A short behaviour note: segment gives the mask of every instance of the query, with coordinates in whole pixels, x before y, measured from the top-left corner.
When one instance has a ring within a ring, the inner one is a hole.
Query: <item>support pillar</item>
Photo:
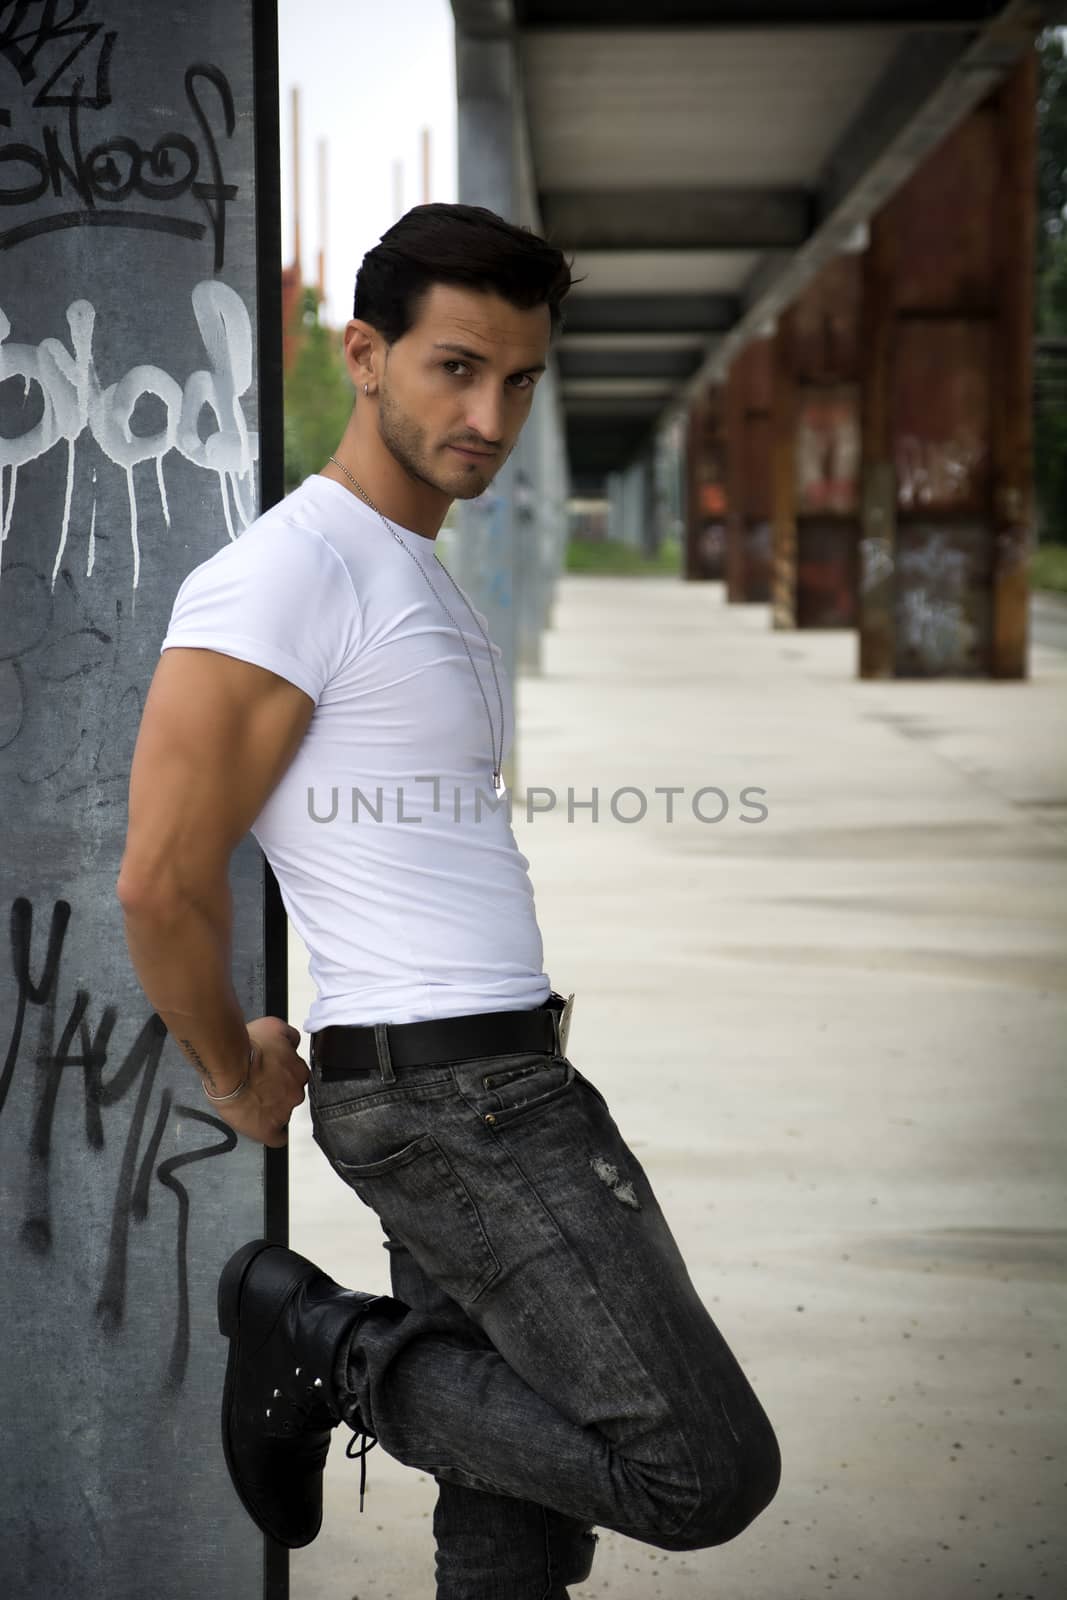
[[[896,536],[896,484],[893,460],[893,433],[890,401],[893,383],[893,339],[895,308],[896,237],[884,213],[871,225],[869,246],[862,259],[861,368],[861,523],[858,622],[859,675],[864,678],[883,678],[893,676],[896,656],[894,575]]]
[[[455,38],[457,102],[458,196],[460,203],[483,206],[514,222],[519,208],[519,152],[516,125],[517,64],[512,40],[505,34],[472,36],[457,27]],[[442,554],[451,574],[486,620],[491,637],[501,648],[506,677],[500,680],[514,707],[513,681],[517,668],[519,638],[515,500],[523,440],[482,495],[472,500],[455,502],[448,538],[442,538]],[[514,770],[514,750],[508,771]]]
[[[219,1406],[228,1349],[217,1327],[216,1289],[223,1263],[250,1237],[287,1238],[287,1154],[238,1137],[201,1092],[200,1080],[150,1007],[129,960],[116,885],[126,838],[129,768],[140,717],[177,590],[188,572],[233,540],[283,489],[276,7],[191,0],[164,12],[135,0],[109,0],[73,27],[79,5],[44,25],[35,6],[13,23],[0,120],[0,164],[27,183],[5,188],[0,313],[0,427],[0,807],[4,836],[4,936],[0,967],[0,1203],[4,1359],[0,1364],[0,1593],[14,1600],[150,1595],[156,1600],[284,1600],[288,1553],[263,1538],[234,1496],[219,1445]],[[245,1017],[287,1014],[284,915],[258,845],[248,834],[231,859],[233,984]],[[52,147],[64,194],[27,180]],[[98,209],[75,175],[74,127],[90,161]]]
[[[772,340],[764,338],[751,341],[735,358],[726,377],[724,400],[726,487],[726,559],[727,599],[732,603],[751,602],[766,603],[770,597],[772,545],[771,517],[773,508],[771,403],[772,385]]]
[[[1032,403],[1036,200],[1036,112],[1038,67],[1036,51],[1029,52],[1001,85],[998,97],[1000,155],[996,268],[998,311],[994,340],[997,381],[993,386],[993,471],[992,502],[993,534],[991,675],[1000,678],[1024,678],[1028,673],[1029,563],[1034,534],[1033,443]]]
[[[772,521],[773,546],[771,587],[772,624],[775,629],[791,629],[797,626],[797,542],[795,444],[797,401],[795,353],[795,312],[791,306],[781,313],[772,346],[771,447]]]
[[[793,307],[793,363],[796,385],[794,455],[796,535],[795,620],[799,628],[850,628],[856,626],[860,495],[860,329],[861,266],[856,254],[841,254],[826,263]]]
[[[685,576],[689,580],[721,579],[725,575],[727,494],[725,398],[722,385],[709,385],[702,388],[689,407],[686,441],[686,486],[687,490]]]
[[[536,392],[529,417],[514,451],[485,493],[471,501],[456,501],[448,526],[439,537],[442,559],[487,623],[491,636],[501,648],[506,675],[501,684],[514,709],[514,681],[518,672],[540,671],[542,634],[549,623],[557,581],[565,565],[567,534],[568,466],[555,352]],[[457,27],[455,37],[457,97],[458,197],[461,203],[486,207],[518,225],[541,231],[520,75],[512,36],[503,25],[497,33],[490,27],[475,36]],[[518,737],[504,772],[510,788],[516,784]]]
[[[1030,402],[1033,274],[1035,64],[1028,54],[998,87],[949,135],[874,219],[865,275],[864,462],[864,533],[860,655],[861,676],[1022,678],[1027,672],[1027,564],[1033,517]]]

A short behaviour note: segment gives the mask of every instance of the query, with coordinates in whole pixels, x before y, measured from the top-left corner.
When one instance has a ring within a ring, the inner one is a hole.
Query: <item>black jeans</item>
[[[313,1063],[309,1094],[314,1136],[335,1170],[379,1217],[391,1255],[393,1295],[375,1303],[339,1358],[335,1377],[385,1451],[436,1478],[437,1600],[566,1600],[566,1585],[588,1575],[596,1524],[672,1552],[713,1546],[737,1536],[772,1501],[781,1473],[777,1440],[766,1414],[699,1296],[641,1165],[623,1139],[601,1092],[561,1055],[526,1053],[394,1069],[390,1064],[325,1084]]]

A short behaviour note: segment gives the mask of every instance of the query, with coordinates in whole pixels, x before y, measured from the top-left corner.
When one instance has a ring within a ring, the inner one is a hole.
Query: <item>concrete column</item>
[[[651,472],[648,463],[639,460],[622,471],[608,474],[607,493],[611,508],[609,516],[609,537],[641,551],[646,550],[646,527],[650,511],[650,494],[649,483]]]
[[[135,736],[177,590],[190,570],[230,544],[283,490],[281,299],[279,275],[277,18],[274,6],[194,0],[162,10],[133,0],[106,0],[79,26],[67,26],[87,8],[4,8],[6,51],[0,153],[17,155],[19,175],[54,162],[64,188],[6,183],[0,292],[4,402],[0,440],[0,815],[3,819],[4,948],[0,957],[0,1253],[4,1271],[0,1409],[0,1592],[9,1600],[148,1595],[155,1600],[242,1600],[286,1594],[287,1552],[263,1538],[232,1491],[217,1436],[227,1348],[217,1327],[217,1275],[244,1240],[287,1237],[287,1153],[236,1135],[201,1092],[198,1076],[147,1001],[128,957],[116,887],[128,823],[127,789]],[[244,1016],[286,1015],[285,918],[257,843],[246,835],[231,861],[233,985]],[[75,176],[78,143],[116,156],[91,162],[93,190],[109,186],[106,211]],[[139,165],[155,192],[147,202],[130,191]],[[137,139],[133,166],[119,130]]]
[[[517,585],[517,670],[523,674],[540,673],[542,636],[548,626],[557,578],[566,563],[568,477],[558,380],[552,366],[540,379],[530,418],[515,454],[518,460],[514,498]]]
[[[1030,411],[1035,62],[1029,56],[940,143],[873,219],[865,271],[864,472],[860,672],[863,677],[1025,677],[1027,670],[1026,558],[1032,518]]]
[[[552,361],[539,383],[531,413],[516,448],[486,493],[471,502],[457,502],[442,540],[442,557],[473,603],[484,614],[512,681],[519,671],[540,671],[540,639],[547,622],[556,580],[563,564],[566,542],[567,469],[557,375]],[[540,230],[521,85],[513,44],[509,37],[473,37],[457,29],[455,45],[458,106],[459,199],[461,203],[484,206],[520,225]]]
[[[726,376],[724,406],[726,473],[726,572],[729,601],[765,603],[770,598],[771,584],[773,494],[772,489],[772,338],[756,338],[737,354]]]
[[[457,29],[455,39],[457,92],[458,184],[460,203],[486,207],[510,220],[516,220],[517,198],[515,118],[514,108],[516,65],[513,48],[507,37],[472,37]],[[517,577],[515,507],[516,478],[526,446],[523,440],[486,491],[475,500],[455,502],[447,539],[442,541],[442,558],[473,604],[485,616],[492,639],[500,646],[509,679],[516,673],[517,648],[516,599]],[[514,759],[505,775],[513,783]]]

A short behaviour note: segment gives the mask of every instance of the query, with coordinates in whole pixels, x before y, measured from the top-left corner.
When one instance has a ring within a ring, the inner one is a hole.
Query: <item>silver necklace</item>
[[[407,545],[351,473],[334,455],[328,459],[347,477],[370,507],[377,513],[396,541],[412,559],[461,638],[484,704],[489,728],[493,770],[491,775],[497,797],[505,793],[506,788],[501,775],[504,729],[504,711],[501,691],[490,641],[470,603],[434,551],[433,558],[467,606],[485,642],[496,689],[500,713],[500,748],[497,754],[495,734],[487,697],[464,634],[416,555]]]

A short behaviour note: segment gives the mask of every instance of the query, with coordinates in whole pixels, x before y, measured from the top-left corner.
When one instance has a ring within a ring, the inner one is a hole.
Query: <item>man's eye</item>
[[[515,387],[521,391],[528,390],[534,386],[534,380],[531,374],[518,374],[508,380]],[[466,363],[457,358],[451,358],[442,362],[443,368],[450,371],[450,375],[461,375],[450,370],[456,368],[463,368],[465,372],[469,371]],[[521,380],[516,383],[515,378]]]

